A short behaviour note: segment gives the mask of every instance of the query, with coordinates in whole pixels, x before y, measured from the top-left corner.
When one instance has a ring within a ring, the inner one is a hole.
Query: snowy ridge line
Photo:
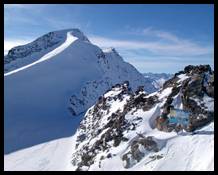
[[[28,68],[39,63],[44,61],[50,59],[56,55],[60,53],[68,47],[76,40],[78,39],[78,38],[72,35],[71,32],[68,32],[67,35],[67,37],[64,43],[50,52],[46,54],[38,60],[32,63],[17,69],[12,71],[5,74],[3,75],[6,76],[7,76],[18,72]]]

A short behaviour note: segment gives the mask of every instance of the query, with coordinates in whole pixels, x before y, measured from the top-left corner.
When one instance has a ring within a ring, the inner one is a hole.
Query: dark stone
[[[77,141],[81,142],[85,140],[86,139],[86,135],[85,134],[81,134],[83,135],[79,135],[77,138]]]
[[[112,156],[112,154],[110,152],[108,155],[107,153],[107,158],[111,158]]]
[[[129,168],[133,166],[134,164],[135,163],[131,164],[133,161],[131,161],[132,159],[137,161],[138,163],[145,155],[144,153],[140,151],[139,146],[143,146],[147,151],[151,151],[155,152],[159,151],[157,143],[154,141],[152,137],[147,137],[147,138],[142,135],[138,139],[133,141],[130,146],[130,151],[125,154],[122,156],[122,160],[126,162],[125,166],[123,167],[128,168]]]

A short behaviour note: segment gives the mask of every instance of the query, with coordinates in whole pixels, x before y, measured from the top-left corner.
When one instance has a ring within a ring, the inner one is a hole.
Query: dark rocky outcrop
[[[167,81],[164,85],[164,89],[168,87],[173,87],[171,92],[163,106],[163,110],[161,115],[156,120],[156,127],[160,130],[166,131],[168,132],[174,129],[177,131],[184,129],[188,131],[192,131],[200,127],[205,125],[209,122],[213,120],[214,116],[213,111],[208,111],[204,106],[203,102],[200,106],[196,101],[203,101],[204,96],[207,95],[213,98],[214,96],[214,75],[209,65],[205,65],[195,66],[189,65],[184,68],[184,71],[181,71],[175,74],[173,78]],[[190,122],[187,127],[178,126],[178,125],[173,126],[169,126],[168,116],[172,105],[173,99],[178,93],[181,97],[183,109],[191,113],[189,118]],[[179,78],[176,76],[184,74],[189,77],[181,82],[178,82]]]
[[[147,137],[140,136],[132,142],[130,146],[130,151],[129,151],[122,156],[122,159],[125,163],[125,168],[130,168],[137,162],[138,162],[145,156],[146,152],[157,152],[159,151],[158,144],[154,141],[152,137],[149,136]],[[143,152],[142,149],[143,147],[144,150]],[[139,148],[140,147],[142,147],[142,148]]]

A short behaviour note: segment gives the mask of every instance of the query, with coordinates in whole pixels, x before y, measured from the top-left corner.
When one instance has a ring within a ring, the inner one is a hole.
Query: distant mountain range
[[[173,75],[174,74],[160,73],[154,73],[148,72],[150,73],[143,73],[144,77],[148,79],[150,79],[150,80],[152,84],[156,89],[157,90],[161,88],[166,80],[170,79]]]

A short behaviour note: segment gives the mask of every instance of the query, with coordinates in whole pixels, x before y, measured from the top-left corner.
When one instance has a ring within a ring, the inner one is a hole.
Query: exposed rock
[[[104,157],[98,158],[98,153],[105,155],[104,158],[111,158],[113,155],[111,149],[113,147],[118,147],[123,144],[129,144],[122,157],[125,168],[130,168],[143,159],[147,155],[153,152],[157,152],[161,149],[162,144],[158,145],[158,140],[151,137],[145,137],[145,135],[136,133],[138,127],[142,121],[145,121],[143,117],[147,117],[147,113],[151,108],[155,111],[152,115],[152,120],[148,120],[158,129],[165,132],[169,132],[173,131],[178,132],[183,129],[187,131],[191,132],[214,120],[214,113],[212,108],[213,98],[211,98],[213,94],[213,74],[210,74],[210,68],[204,67],[188,66],[185,70],[177,74],[165,84],[165,88],[171,87],[171,89],[166,90],[163,88],[153,95],[149,95],[144,92],[143,87],[139,87],[135,93],[128,88],[128,83],[115,85],[110,93],[110,96],[101,96],[98,101],[87,113],[80,125],[80,133],[77,140],[86,143],[81,146],[79,150],[74,154],[74,161],[78,160],[76,164],[79,170],[89,169],[93,162],[99,161],[99,167],[102,167],[101,161]],[[174,123],[170,119],[170,108],[178,108],[187,112],[189,116],[188,124]],[[154,155],[149,158],[155,160],[161,159],[163,156]],[[123,106],[114,110],[119,102],[123,102]],[[90,138],[85,142],[83,140],[87,138]],[[207,105],[207,101],[212,105]],[[91,143],[94,138],[95,142]],[[85,160],[84,164],[81,160]],[[111,110],[113,107],[113,113]]]
[[[147,137],[141,138],[143,137],[139,137],[135,140],[134,140],[130,146],[130,151],[126,153],[122,156],[122,159],[125,163],[124,167],[127,168],[131,168],[134,164],[138,162],[144,157],[147,152],[158,152],[159,150],[157,143],[154,141],[152,137]]]
[[[212,73],[212,71],[210,65],[201,65],[197,66],[189,65],[190,66],[186,66],[184,69],[184,72],[189,74],[193,74],[191,75],[196,74],[200,74],[206,72]]]
[[[80,142],[84,141],[86,137],[86,135],[85,134],[81,134],[83,135],[79,135],[77,138],[77,141]]]
[[[210,97],[214,97],[214,75],[209,65],[205,65],[195,66],[190,65],[185,67],[183,71],[178,72],[173,78],[167,81],[164,85],[164,89],[168,87],[173,87],[171,92],[167,99],[162,108],[163,108],[161,116],[157,117],[156,122],[156,127],[160,130],[168,132],[174,130],[178,132],[182,129],[184,129],[188,131],[192,131],[199,127],[203,126],[209,122],[213,120],[213,112],[208,112],[204,106],[205,103],[199,104],[195,101],[202,101],[206,93]],[[175,97],[179,92],[181,97],[181,102],[184,110],[189,111],[191,114],[189,118],[190,124],[186,127],[178,125],[170,125],[169,127],[168,120],[168,115],[172,106],[172,103]],[[181,82],[179,82],[178,75],[185,74],[189,77]],[[202,115],[205,117],[200,117]]]
[[[112,154],[110,152],[107,156],[107,158],[111,158],[112,156]]]
[[[174,77],[166,81],[163,85],[163,89],[166,89],[168,87],[172,87],[177,84],[175,83],[180,79],[176,76],[174,76]]]

